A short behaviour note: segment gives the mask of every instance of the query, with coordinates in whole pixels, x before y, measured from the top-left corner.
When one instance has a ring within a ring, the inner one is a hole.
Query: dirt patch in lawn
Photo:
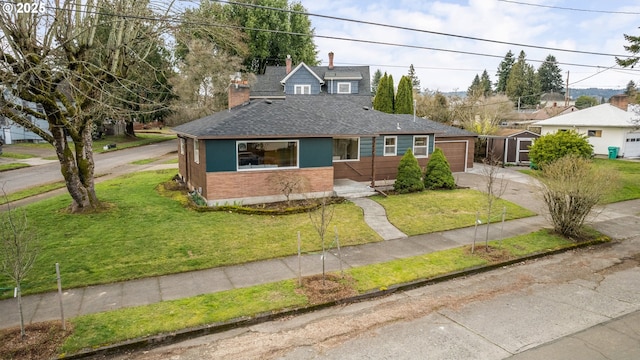
[[[71,325],[67,323],[67,331],[63,330],[60,321],[52,321],[26,325],[25,330],[26,334],[25,339],[21,339],[19,327],[0,330],[0,359],[30,360],[43,359],[51,359],[57,357],[58,351],[65,340],[72,332]]]
[[[309,298],[310,303],[317,304],[329,302],[347,298],[354,296],[359,294],[354,287],[355,282],[352,278],[347,276],[343,277],[333,274],[326,274],[324,280],[322,274],[302,278],[302,287],[298,290]]]

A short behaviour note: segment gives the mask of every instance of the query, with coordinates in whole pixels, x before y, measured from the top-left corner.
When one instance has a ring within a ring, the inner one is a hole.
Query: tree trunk
[[[125,135],[131,137],[136,137],[134,127],[134,122],[132,121],[126,121],[125,124],[126,124],[125,129]]]
[[[75,146],[73,151],[70,146],[68,139],[63,128],[59,127],[51,128],[54,139],[54,147],[61,166],[61,171],[64,178],[67,189],[72,198],[72,203],[70,209],[73,212],[90,212],[95,210],[99,207],[100,203],[96,195],[94,185],[94,170],[95,164],[93,159],[91,129],[91,123],[89,120],[86,125],[77,135],[72,137],[73,142]]]

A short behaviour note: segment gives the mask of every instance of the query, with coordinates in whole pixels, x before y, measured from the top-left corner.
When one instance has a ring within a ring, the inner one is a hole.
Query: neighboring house
[[[618,147],[618,156],[628,158],[640,157],[640,133],[638,123],[633,121],[639,118],[639,114],[632,110],[623,110],[610,104],[603,104],[538,122],[533,125],[540,127],[542,135],[559,131],[574,130],[587,136],[597,155],[609,155],[608,147]]]
[[[0,116],[0,137],[6,145],[22,142],[45,142],[40,136],[29,130],[19,125],[7,118]],[[41,105],[37,104],[14,97],[9,91],[5,90],[4,93],[4,98],[16,104],[20,104],[25,108],[38,112],[43,113],[44,111]],[[48,122],[45,120],[37,118],[29,114],[27,118],[38,127],[44,129],[48,129]]]
[[[531,126],[536,122],[548,119],[557,116],[573,112],[579,110],[578,108],[573,105],[563,106],[554,105],[530,111],[514,112],[512,117],[500,125],[510,128],[525,129],[535,132],[540,129]]]
[[[369,182],[374,186],[376,181],[395,179],[400,159],[410,147],[421,165],[425,166],[435,146],[446,148],[462,170],[472,166],[474,134],[410,115],[386,114],[372,109],[368,67],[334,67],[331,53],[329,65],[324,67],[310,67],[303,63],[293,68],[288,58],[286,67],[268,67],[264,75],[259,76],[251,89],[245,82],[233,83],[229,89],[229,109],[173,128],[180,138],[179,159],[179,173],[190,188],[198,191],[210,205],[230,203],[258,203],[284,200],[284,194],[273,185],[275,176],[302,177],[306,179],[305,197],[325,196],[333,192],[334,179],[342,179]]]
[[[498,161],[504,164],[510,164],[519,165],[529,163],[529,148],[540,135],[531,131],[519,129],[508,129],[504,128],[498,130],[494,135],[483,135],[479,136],[478,140],[485,140],[480,142],[479,151],[480,153],[476,155],[483,159],[489,159],[489,161]]]

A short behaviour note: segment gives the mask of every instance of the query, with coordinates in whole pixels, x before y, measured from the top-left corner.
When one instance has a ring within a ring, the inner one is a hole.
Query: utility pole
[[[565,96],[565,106],[566,108],[569,104],[569,100],[570,96],[569,91],[569,71],[567,71],[566,87]]]

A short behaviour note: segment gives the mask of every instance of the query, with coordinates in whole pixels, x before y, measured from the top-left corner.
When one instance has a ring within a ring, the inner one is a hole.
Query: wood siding
[[[366,157],[358,161],[334,162],[334,179],[349,179],[364,182],[371,181],[372,177],[372,157]],[[402,156],[386,156],[375,158],[375,180],[392,180],[396,178],[398,165]],[[428,158],[417,158],[422,169],[424,169],[428,161]]]

